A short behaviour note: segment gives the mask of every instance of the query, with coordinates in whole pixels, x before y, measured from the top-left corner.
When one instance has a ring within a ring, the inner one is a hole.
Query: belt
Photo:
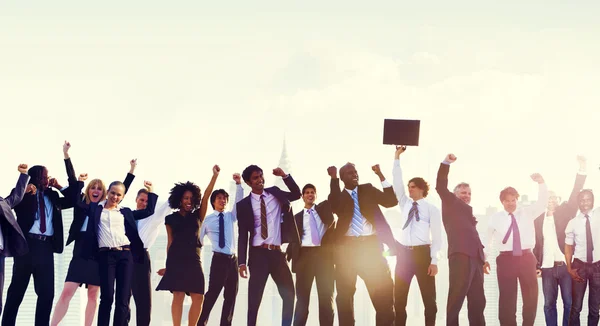
[[[236,257],[235,254],[227,254],[219,252],[217,252],[213,251],[213,255],[221,257],[223,257],[227,258],[232,259]]]
[[[500,251],[499,255],[513,255],[513,251]],[[523,249],[522,252],[523,255],[527,253],[531,254],[532,253],[531,249]]]
[[[279,245],[268,244],[264,244],[264,243],[258,246],[252,246],[255,248],[262,248],[270,250],[276,250],[280,251],[281,250]]]
[[[554,267],[558,267],[566,265],[565,262],[561,261],[555,261],[554,263]]]
[[[400,244],[401,248],[408,250],[421,250],[425,249],[429,250],[430,249],[430,245],[428,243],[427,245],[411,246],[407,246],[401,245]]]
[[[32,233],[28,233],[28,237],[34,239],[42,241],[46,241],[51,239],[52,237],[53,236],[49,236]]]
[[[102,247],[98,249],[99,252],[110,251],[130,251],[130,246],[128,245],[124,245],[126,246],[112,247]]]

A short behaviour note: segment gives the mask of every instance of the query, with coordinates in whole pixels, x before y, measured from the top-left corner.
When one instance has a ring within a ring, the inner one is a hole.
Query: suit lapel
[[[302,210],[295,215],[295,219],[298,230],[301,239],[304,234],[303,222],[304,218],[304,210]]]

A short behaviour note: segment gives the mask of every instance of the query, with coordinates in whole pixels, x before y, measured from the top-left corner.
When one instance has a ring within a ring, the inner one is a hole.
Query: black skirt
[[[84,238],[82,233],[74,242],[73,256],[69,266],[65,282],[69,282],[80,283],[80,286],[84,284],[87,286],[91,285],[96,286],[100,286],[99,265],[97,260],[93,259],[88,259],[83,257]]]

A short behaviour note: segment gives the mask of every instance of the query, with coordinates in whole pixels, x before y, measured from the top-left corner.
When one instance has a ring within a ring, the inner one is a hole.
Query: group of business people
[[[547,324],[557,324],[556,300],[560,286],[565,311],[563,324],[578,325],[584,293],[589,282],[589,324],[597,325],[600,305],[600,254],[593,251],[595,239],[600,235],[599,214],[593,211],[593,192],[582,189],[585,178],[585,159],[579,156],[580,168],[570,199],[559,206],[559,198],[548,190],[541,175],[535,173],[532,178],[540,187],[538,200],[530,206],[517,207],[518,193],[512,186],[501,190],[500,199],[504,209],[490,218],[487,232],[489,244],[484,248],[476,227],[477,222],[470,205],[471,191],[468,183],[459,183],[451,192],[448,188],[449,167],[457,158],[450,153],[440,165],[435,188],[442,201],[442,211],[427,201],[430,186],[423,178],[415,177],[404,183],[400,159],[406,148],[396,147],[392,173],[394,184],[389,184],[377,164],[371,168],[380,179],[383,191],[370,184],[360,184],[355,164],[347,163],[338,170],[334,165],[326,169],[331,179],[327,200],[317,202],[317,188],[309,183],[300,188],[291,176],[278,167],[271,172],[282,178],[289,191],[274,187],[265,187],[263,170],[255,164],[232,176],[237,185],[233,211],[225,211],[230,196],[223,188],[212,191],[221,169],[215,164],[212,177],[202,197],[199,186],[191,182],[175,184],[166,203],[156,209],[157,198],[150,181],[137,193],[135,211],[120,205],[133,179],[136,161],[130,161],[130,170],[123,182],[115,181],[106,186],[100,179],[91,180],[82,194],[87,174],[76,175],[69,154],[70,143],[64,142],[63,151],[69,186],[62,187],[43,166],[18,165],[20,176],[10,195],[0,199],[0,291],[4,283],[4,257],[14,257],[13,273],[2,318],[2,325],[15,325],[19,307],[32,275],[37,298],[35,325],[57,325],[66,314],[69,302],[78,288],[85,283],[88,295],[84,324],[93,324],[99,294],[98,325],[108,325],[113,303],[115,307],[113,325],[126,325],[130,318],[129,302],[132,293],[135,301],[137,325],[149,325],[151,308],[150,258],[147,250],[153,245],[161,225],[165,224],[168,237],[166,266],[158,271],[162,278],[156,289],[173,292],[173,324],[181,324],[184,297],[188,294],[192,300],[188,318],[188,325],[206,325],[212,308],[222,291],[225,299],[220,319],[220,325],[231,325],[240,277],[249,278],[247,325],[267,324],[257,318],[267,279],[271,276],[283,301],[282,325],[306,325],[312,284],[316,281],[320,325],[334,325],[334,287],[337,292],[335,300],[340,325],[354,325],[354,298],[357,276],[364,281],[375,309],[377,325],[406,325],[406,307],[410,283],[415,276],[424,302],[425,325],[435,325],[437,311],[435,278],[442,240],[442,224],[447,232],[450,284],[446,309],[447,325],[458,325],[459,313],[467,298],[470,325],[485,325],[484,273],[489,273],[489,249],[495,239],[500,250],[496,260],[499,289],[499,320],[501,325],[516,325],[517,280],[523,296],[523,325],[533,325],[536,315],[538,289],[537,276],[541,275],[545,300],[544,308]],[[73,256],[62,292],[50,320],[54,295],[54,253],[63,253],[64,243],[61,210],[74,207],[74,215],[66,245],[74,243]],[[213,254],[207,291],[199,252],[206,237],[212,242]],[[402,211],[401,231],[395,236],[379,207],[397,207]],[[397,260],[393,278],[383,253],[385,245]],[[290,203],[301,198],[305,207],[294,215]],[[251,193],[244,197],[242,181],[250,187]],[[207,215],[209,203],[214,210]]]

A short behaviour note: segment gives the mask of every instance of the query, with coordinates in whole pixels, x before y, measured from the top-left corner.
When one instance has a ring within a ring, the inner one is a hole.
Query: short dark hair
[[[221,195],[225,196],[225,197],[228,202],[229,198],[229,194],[223,189],[218,189],[214,191],[213,191],[210,197],[210,202],[213,209],[215,208],[214,202],[215,202],[217,195],[221,194]]]
[[[515,188],[511,187],[505,187],[500,193],[500,194],[499,198],[501,202],[508,196],[511,195],[515,196],[517,200],[519,198],[519,194],[517,190]]]
[[[422,190],[423,190],[423,195],[424,199],[428,195],[430,187],[429,185],[423,178],[419,177],[416,177],[409,180],[408,185],[410,185],[410,183],[414,183],[416,187]]]
[[[315,192],[316,194],[316,187],[312,184],[309,183],[305,185],[302,189],[302,195],[304,195],[305,191],[308,189],[313,189]]]
[[[124,190],[126,189],[125,184],[124,186],[123,182],[119,181],[114,181],[108,186],[107,191],[108,191],[114,186],[122,186]]]
[[[262,173],[263,171],[261,168],[256,165],[250,165],[243,170],[242,177],[244,181],[244,182],[248,183],[250,180],[251,175],[255,172],[259,172]]]
[[[42,178],[43,171],[47,168],[46,167],[41,165],[36,165],[29,168],[28,173],[30,177],[30,183],[37,187],[37,188],[41,188],[40,186]]]
[[[136,197],[136,198],[140,196],[141,194],[145,194],[148,195],[149,193],[147,189],[145,188],[141,188],[143,189],[138,190]]]
[[[201,191],[199,187],[193,183],[188,181],[184,183],[176,183],[174,187],[170,191],[170,195],[168,199],[169,206],[173,209],[179,209],[181,202],[183,196],[186,191],[190,191],[192,194],[192,201],[193,209],[199,209],[201,201]]]

